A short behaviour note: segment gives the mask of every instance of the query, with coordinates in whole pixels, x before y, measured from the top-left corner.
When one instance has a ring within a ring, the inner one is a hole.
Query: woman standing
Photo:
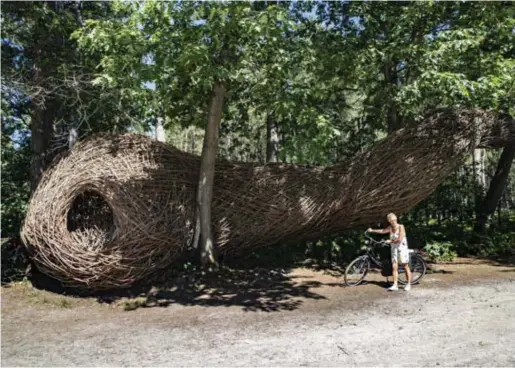
[[[397,222],[397,217],[394,213],[387,214],[387,221],[391,224],[387,228],[375,230],[370,228],[366,231],[373,233],[384,234],[390,234],[390,240],[386,242],[391,244],[391,257],[393,272],[393,285],[387,290],[394,291],[398,291],[398,265],[400,264],[404,266],[407,278],[407,283],[404,289],[408,292],[411,288],[411,273],[409,267],[409,256],[408,245],[406,235],[405,227]]]

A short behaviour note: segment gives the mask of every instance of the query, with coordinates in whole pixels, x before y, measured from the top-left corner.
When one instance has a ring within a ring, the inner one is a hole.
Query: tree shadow
[[[384,281],[370,280],[369,281],[365,280],[361,285],[374,285],[379,287],[385,289],[391,286],[391,285],[392,284],[385,280]]]
[[[493,256],[484,260],[484,263],[492,266],[505,267],[509,266],[511,267],[515,267],[515,258],[514,256],[508,257],[497,256]]]
[[[175,304],[190,306],[221,307],[240,306],[245,311],[259,311],[270,312],[295,310],[303,303],[303,299],[311,299],[316,300],[327,299],[323,296],[309,290],[313,288],[322,287],[322,283],[312,281],[304,282],[298,282],[283,269],[267,269],[263,268],[251,269],[236,269],[222,268],[215,272],[190,272],[162,281],[134,287],[129,290],[114,292],[106,292],[97,296],[98,302],[105,303],[122,302],[125,310],[134,310],[140,308],[165,307]]]
[[[492,256],[486,257],[470,256],[465,257],[460,257],[464,260],[448,262],[444,262],[438,263],[428,262],[428,267],[435,266],[444,266],[467,265],[471,266],[484,265],[502,267],[512,266],[515,267],[515,258],[513,257]]]
[[[428,266],[427,273],[428,274],[452,274],[456,272],[454,271],[442,269],[438,269],[430,268]]]

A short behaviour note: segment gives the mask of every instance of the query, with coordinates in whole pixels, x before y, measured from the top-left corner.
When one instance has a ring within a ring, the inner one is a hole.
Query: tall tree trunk
[[[225,94],[225,87],[223,83],[215,81],[209,106],[207,126],[204,138],[201,159],[199,182],[197,192],[197,223],[194,240],[194,244],[200,239],[199,247],[201,264],[204,266],[217,265],[213,236],[211,220],[211,208],[213,193],[213,186],[215,170],[215,165],[218,149],[219,130]]]
[[[166,136],[165,131],[163,125],[163,119],[160,117],[157,118],[157,119],[155,136],[157,141],[164,142],[166,142]]]
[[[32,99],[31,134],[31,141],[32,155],[30,172],[31,174],[31,194],[35,191],[47,164],[51,161],[50,151],[52,140],[54,137],[54,120],[59,103],[53,96],[44,96],[49,92],[44,80],[51,76],[53,71],[56,69],[56,65],[49,62],[49,53],[57,52],[55,50],[49,51],[48,46],[59,49],[64,47],[65,41],[65,37],[59,33],[54,33],[49,36],[46,32],[35,32],[34,46],[27,52],[34,61],[32,83],[36,93]],[[56,17],[61,13],[63,4],[57,1],[47,1],[46,6],[54,12]]]
[[[474,151],[475,176],[475,180],[478,185],[479,183],[479,188],[484,190],[486,186],[486,177],[485,162],[485,158],[486,154],[485,149],[481,148],[476,148]]]
[[[509,145],[504,148],[500,158],[494,175],[490,183],[490,185],[485,197],[478,210],[476,221],[475,230],[482,233],[485,229],[488,218],[494,211],[506,185],[511,167],[515,156],[515,145]]]
[[[486,174],[484,168],[485,164],[484,155],[484,149],[476,148],[473,152],[472,159],[473,159],[472,163],[474,190],[473,196],[474,196],[473,200],[474,212],[478,213],[480,207],[483,200],[485,194],[486,182]]]
[[[269,113],[267,116],[267,143],[266,162],[274,163],[278,161],[279,143],[279,139],[278,128],[273,114]]]
[[[396,130],[402,128],[402,119],[398,111],[398,108],[394,100],[395,95],[398,82],[397,61],[388,61],[384,67],[383,72],[388,93],[387,122],[387,129],[389,134]]]
[[[49,160],[48,154],[53,136],[54,131],[53,116],[53,111],[51,98],[44,100],[41,95],[37,95],[33,98],[32,115],[30,127],[31,129],[31,141],[32,155],[30,172],[31,174],[31,193],[34,192],[41,178],[41,176]],[[34,70],[34,85],[40,87],[43,85],[44,71],[35,65]]]
[[[189,135],[190,139],[190,143],[191,153],[195,154],[196,147],[195,136],[194,131],[191,131]]]

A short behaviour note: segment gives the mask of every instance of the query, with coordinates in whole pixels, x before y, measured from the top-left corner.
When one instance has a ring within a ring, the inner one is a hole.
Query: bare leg
[[[412,277],[411,272],[409,266],[409,264],[405,264],[404,266],[407,278],[408,284],[411,284]]]
[[[397,262],[393,262],[392,264],[393,272],[393,283],[396,287],[397,286],[398,280],[398,266]]]

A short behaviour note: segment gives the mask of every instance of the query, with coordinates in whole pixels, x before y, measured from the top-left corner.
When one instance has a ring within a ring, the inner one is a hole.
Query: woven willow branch
[[[69,286],[100,290],[127,286],[170,264],[185,251],[192,238],[194,226],[195,192],[198,181],[200,158],[139,135],[98,135],[76,144],[73,150],[56,160],[46,173],[31,200],[21,235],[39,268]],[[260,166],[249,163],[218,163],[216,167],[213,208],[213,224],[220,254],[231,254],[282,241],[310,238],[368,224],[381,218],[388,212],[404,213],[429,195],[438,185],[475,147],[515,141],[515,123],[512,119],[481,110],[441,110],[433,113],[418,125],[395,132],[349,162],[329,167],[306,167],[282,164]]]

